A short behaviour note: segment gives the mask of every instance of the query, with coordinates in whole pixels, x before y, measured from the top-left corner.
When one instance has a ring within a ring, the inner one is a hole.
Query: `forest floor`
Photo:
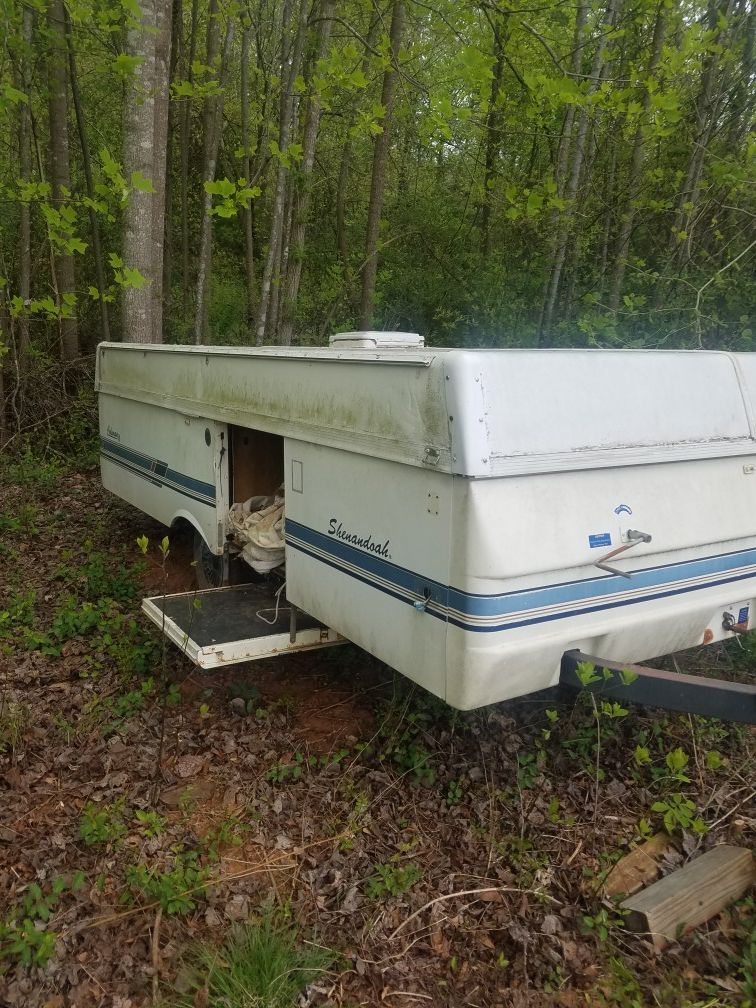
[[[28,1008],[131,1008],[154,1004],[280,1005],[280,999],[217,1002],[191,965],[198,948],[210,948],[212,965],[226,965],[220,944],[230,931],[272,918],[304,949],[321,950],[322,964],[290,1003],[302,1006],[564,1006],[711,1008],[756,1004],[756,945],[752,896],[656,954],[647,940],[629,933],[617,905],[601,895],[610,868],[642,837],[664,828],[658,802],[667,800],[673,845],[659,863],[662,875],[717,843],[753,844],[754,731],[739,726],[634,708],[598,716],[586,699],[507,703],[468,714],[454,712],[351,646],[201,675],[175,647],[164,648],[138,611],[142,594],[185,587],[191,580],[186,546],[177,541],[164,564],[157,546],[165,531],[101,490],[96,471],[78,474],[30,459],[0,476],[0,957],[0,1004]],[[719,648],[677,660],[747,677],[756,665],[753,654]],[[143,533],[151,540],[144,558],[135,541]]]

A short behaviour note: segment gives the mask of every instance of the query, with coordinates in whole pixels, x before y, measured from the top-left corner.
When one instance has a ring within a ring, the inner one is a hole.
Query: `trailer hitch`
[[[756,686],[716,679],[671,672],[635,664],[623,664],[594,657],[573,649],[564,653],[561,664],[560,683],[575,690],[587,689],[594,693],[640,704],[752,725],[756,724]],[[580,663],[590,663],[600,673],[596,682],[585,685],[576,671]]]
[[[725,631],[737,634],[744,634],[748,633],[748,622],[738,623],[733,613],[727,611],[723,613],[722,626]]]

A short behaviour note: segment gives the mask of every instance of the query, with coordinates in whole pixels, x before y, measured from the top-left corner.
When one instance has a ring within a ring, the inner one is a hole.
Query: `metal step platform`
[[[331,646],[345,642],[339,634],[289,604],[276,585],[246,584],[142,599],[142,610],[159,629],[200,669],[214,669],[238,663]]]

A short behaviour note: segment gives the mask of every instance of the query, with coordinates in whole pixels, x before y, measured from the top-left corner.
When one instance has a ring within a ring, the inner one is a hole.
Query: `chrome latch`
[[[626,534],[627,542],[623,545],[612,551],[594,563],[596,567],[614,575],[618,575],[628,579],[632,578],[632,574],[621,570],[608,564],[607,561],[616,557],[626,552],[641,543],[649,543],[653,540],[651,535],[640,531],[632,530],[628,530]]]

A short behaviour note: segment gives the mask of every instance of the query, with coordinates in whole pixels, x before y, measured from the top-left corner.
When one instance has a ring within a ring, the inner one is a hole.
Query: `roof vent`
[[[424,347],[424,339],[416,333],[377,331],[355,331],[335,334],[330,337],[329,345],[336,349],[394,350],[413,349],[420,349]]]

